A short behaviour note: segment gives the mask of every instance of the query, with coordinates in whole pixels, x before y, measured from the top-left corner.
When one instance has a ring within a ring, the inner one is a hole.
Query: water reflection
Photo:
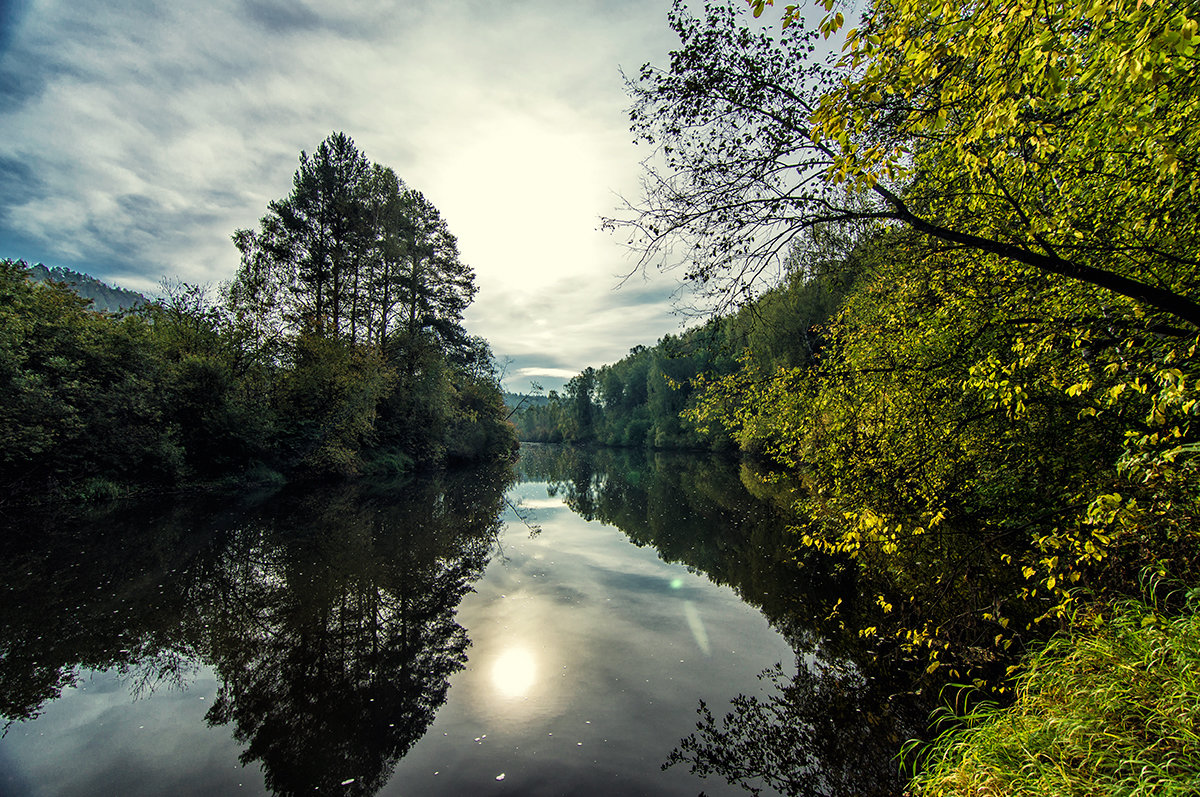
[[[752,472],[717,458],[626,450],[585,451],[548,445],[525,453],[520,464],[521,478],[550,481],[550,490],[576,512],[620,528],[634,544],[653,546],[664,560],[678,562],[718,583],[733,587],[745,601],[758,607],[792,645],[795,668],[774,667],[760,676],[766,693],[731,695],[728,711],[716,712],[701,700],[695,732],[682,739],[663,767],[683,766],[698,776],[723,779],[750,792],[829,797],[899,794],[904,788],[895,757],[903,740],[920,734],[931,706],[930,693],[913,688],[917,675],[894,658],[882,657],[852,630],[863,625],[852,618],[870,605],[856,593],[855,569],[796,545],[787,528],[791,517],[785,497],[775,502]],[[699,648],[707,654],[711,647],[701,615],[685,600],[683,618]]]
[[[493,683],[500,694],[506,697],[523,697],[529,692],[537,677],[537,663],[532,653],[524,647],[506,649],[496,660],[491,669]]]
[[[0,717],[28,721],[86,672],[119,672],[136,694],[209,677],[215,685],[195,714],[207,724],[276,793],[472,793],[505,772],[504,788],[515,794],[536,786],[548,793],[728,793],[732,787],[790,794],[889,794],[900,788],[891,752],[925,712],[904,678],[840,623],[866,603],[855,595],[854,570],[794,548],[784,511],[737,465],[703,457],[531,447],[518,465],[523,483],[507,498],[540,535],[513,518],[503,545],[497,543],[512,472],[488,471],[372,489],[359,485],[289,490],[281,494],[115,506],[89,516],[9,520],[0,533]],[[790,653],[760,683],[753,674]],[[197,791],[226,791],[206,779]]]
[[[3,534],[0,582],[7,585],[0,606],[0,711],[9,723],[34,717],[86,668],[131,673],[136,688],[186,678],[185,668],[210,665],[219,677],[220,689],[205,718],[210,725],[229,725],[242,748],[241,763],[259,762],[268,788],[278,794],[325,792],[372,794],[386,783],[396,762],[422,737],[446,698],[450,676],[466,665],[469,639],[455,619],[455,609],[488,563],[500,527],[507,473],[489,470],[446,480],[412,481],[399,492],[350,487],[298,490],[222,510],[212,500],[159,512],[152,506],[122,507],[98,516],[53,519],[34,527],[26,523]]]
[[[706,656],[711,655],[711,646],[709,642],[708,635],[702,619],[694,604],[690,601],[684,601],[684,613],[689,628],[692,633],[697,645]]]
[[[817,660],[788,677],[780,668],[765,671],[760,678],[774,688],[765,696],[740,694],[733,698],[730,709],[719,717],[704,703],[699,704],[697,730],[683,739],[663,766],[685,765],[694,775],[722,777],[754,794],[817,795],[833,797],[889,797],[903,792],[894,755],[905,738],[903,719],[889,694],[882,693],[861,670],[849,663]]]
[[[115,669],[130,673],[143,689],[156,682],[182,678],[186,662],[200,642],[190,586],[201,580],[215,535],[227,518],[222,506],[201,500],[207,524],[192,524],[193,514],[170,504],[154,503],[132,512],[114,508],[80,517],[58,515],[26,517],[6,513],[0,533],[0,715],[7,724],[37,716],[46,703],[77,682],[79,669]]]
[[[465,667],[469,640],[454,615],[457,605],[486,566],[499,529],[500,490],[484,513],[475,496],[427,481],[405,486],[405,501],[344,491],[331,495],[320,492],[273,504],[234,532],[215,563],[203,602],[214,609],[209,616],[211,658],[223,685],[206,719],[213,724],[233,724],[237,741],[245,744],[242,763],[261,762],[268,788],[282,795],[342,788],[342,793],[373,794],[388,781],[393,765],[422,737],[446,698],[450,676]]]
[[[792,516],[781,506],[750,493],[738,465],[715,457],[624,449],[589,451],[558,446],[527,446],[518,465],[520,479],[548,482],[548,491],[577,513],[620,529],[635,545],[655,548],[662,560],[681,563],[717,583],[733,587],[744,600],[760,609],[796,647],[809,647],[826,636],[816,621],[828,615],[839,600],[852,600],[854,573],[820,556],[801,562],[803,554],[787,528]],[[683,583],[677,579],[669,586],[676,589]]]

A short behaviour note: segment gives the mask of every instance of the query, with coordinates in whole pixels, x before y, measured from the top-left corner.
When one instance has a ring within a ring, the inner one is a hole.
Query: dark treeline
[[[0,455],[0,484],[9,496],[64,492],[87,496],[114,494],[130,484],[166,486],[193,481],[343,475],[509,456],[515,446],[488,344],[462,329],[462,314],[475,293],[472,270],[459,259],[455,240],[435,208],[387,168],[366,160],[347,135],[332,134],[311,156],[303,152],[290,195],[271,203],[257,230],[238,230],[233,238],[243,257],[237,276],[213,297],[199,287],[167,283],[163,299],[118,316],[95,312],[64,283],[34,281],[24,262],[0,263],[0,434],[7,443]]]
[[[737,372],[747,358],[767,368],[805,365],[813,361],[824,343],[824,327],[852,286],[861,259],[845,251],[846,239],[827,230],[813,231],[805,248],[796,247],[785,265],[786,273],[779,283],[737,310],[680,334],[664,336],[655,346],[636,346],[621,360],[598,369],[588,368],[570,380],[561,394],[554,390],[535,404],[528,402],[513,416],[522,441],[589,443],[621,447],[727,451],[736,447],[728,434],[707,432],[681,414],[695,403],[700,377],[722,377]]]
[[[242,765],[257,764],[271,793],[286,795],[326,792],[372,795],[387,782],[395,765],[424,734],[448,695],[450,677],[465,666],[470,641],[455,612],[493,556],[512,467],[502,463],[383,484],[367,482],[293,486],[230,498],[200,494],[173,501],[122,501],[100,507],[6,516],[0,538],[0,728],[35,717],[88,669],[118,671],[134,692],[190,682],[197,662],[210,666],[221,684],[204,718],[211,727],[227,726],[242,748]]]

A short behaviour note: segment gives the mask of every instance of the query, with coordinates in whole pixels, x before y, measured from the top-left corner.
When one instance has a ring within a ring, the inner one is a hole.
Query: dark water
[[[852,585],[838,568],[797,559],[782,510],[761,496],[765,490],[735,465],[707,458],[528,447],[516,468],[473,471],[397,484],[292,488],[276,494],[121,504],[79,517],[8,518],[0,542],[0,714],[9,726],[0,745],[0,795],[314,794],[710,794],[891,794],[900,787],[893,755],[917,711],[849,636],[829,631],[837,601],[854,601]]]

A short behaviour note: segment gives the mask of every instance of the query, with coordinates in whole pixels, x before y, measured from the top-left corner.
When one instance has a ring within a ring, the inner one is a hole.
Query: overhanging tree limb
[[[816,45],[824,31],[750,32],[731,7],[710,6],[697,19],[677,3],[669,18],[681,41],[666,70],[646,66],[631,84],[633,130],[663,157],[649,172],[644,201],[631,218],[606,221],[607,227],[631,229],[646,266],[685,243],[689,281],[723,297],[747,294],[745,287],[777,253],[770,246],[829,218],[890,219],[932,238],[1109,292],[1200,328],[1200,274],[1195,267],[1200,244],[1200,182],[1194,167],[1200,160],[1200,73],[1190,67],[1200,47],[1200,27],[1174,4],[1113,0],[1105,13],[1046,5],[1013,19],[1007,0],[983,0],[959,9],[931,0],[875,0],[859,28],[847,34],[847,53],[823,62]]]
[[[1018,246],[942,227],[914,214],[900,198],[880,184],[871,189],[892,206],[894,218],[920,232],[945,241],[955,243],[1031,266],[1039,270],[1092,284],[1173,315],[1200,329],[1200,304],[1176,293],[1117,274],[1051,255],[1037,252]]]

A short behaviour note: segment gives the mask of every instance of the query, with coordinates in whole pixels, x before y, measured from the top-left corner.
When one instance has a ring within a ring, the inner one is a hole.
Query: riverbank
[[[1192,595],[1183,613],[1172,616],[1145,602],[1127,601],[1076,618],[1073,632],[1054,637],[1043,649],[1028,656],[1016,681],[1016,701],[1006,709],[986,701],[956,721],[921,755],[925,769],[913,779],[912,792],[923,797],[967,795],[1191,795],[1200,793],[1200,620]]]

